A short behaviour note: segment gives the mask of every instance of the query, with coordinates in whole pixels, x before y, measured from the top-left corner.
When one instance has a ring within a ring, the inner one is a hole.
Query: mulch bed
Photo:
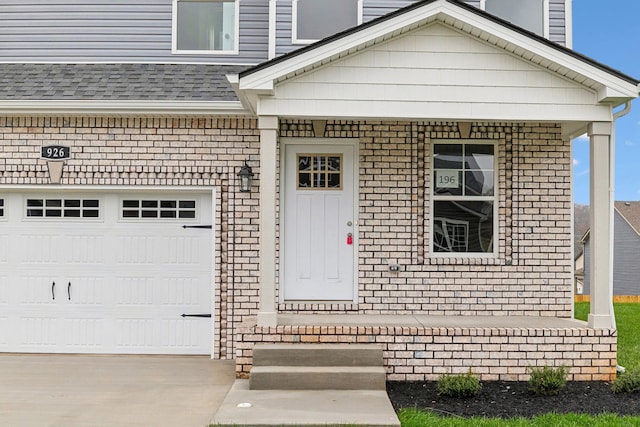
[[[613,394],[610,383],[602,382],[569,382],[558,396],[538,396],[531,393],[527,382],[484,382],[480,393],[475,397],[464,399],[444,397],[438,395],[435,382],[387,382],[387,392],[396,411],[402,408],[416,408],[435,412],[441,415],[468,417],[474,416],[507,418],[520,417],[528,418],[547,413],[581,413],[595,415],[605,413],[613,413],[621,415],[640,415],[640,394]]]

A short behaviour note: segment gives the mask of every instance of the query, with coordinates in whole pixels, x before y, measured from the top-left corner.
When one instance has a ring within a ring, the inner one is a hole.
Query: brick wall
[[[498,140],[499,180],[499,203],[498,256],[494,258],[434,258],[429,256],[430,165],[431,145],[435,139],[461,139],[457,123],[328,121],[324,138],[358,138],[360,167],[358,300],[350,304],[279,304],[282,312],[420,313],[438,315],[510,315],[571,316],[571,199],[570,184],[571,162],[569,144],[561,141],[559,125],[473,123],[470,140]],[[73,155],[65,164],[62,185],[133,186],[213,186],[217,188],[216,213],[215,356],[225,358],[234,357],[237,325],[254,317],[258,310],[258,183],[250,195],[236,192],[235,174],[246,158],[258,173],[259,134],[255,119],[240,118],[108,117],[0,117],[0,185],[49,185],[46,162],[40,159],[40,146],[52,144],[70,145]],[[281,137],[314,137],[313,125],[309,121],[281,120]],[[389,272],[389,263],[400,264],[400,272]]]
[[[616,366],[617,336],[615,331],[584,328],[453,328],[429,328],[373,326],[345,327],[309,326],[247,327],[240,330],[236,361],[236,373],[238,377],[247,377],[251,369],[253,345],[257,343],[374,343],[382,346],[388,381],[436,381],[443,373],[466,373],[470,369],[484,381],[528,381],[531,367],[556,366],[565,366],[569,368],[569,379],[576,381],[610,381],[615,378]]]
[[[203,186],[216,188],[216,239],[214,321],[215,357],[233,358],[235,349],[232,337],[236,323],[257,312],[258,230],[258,187],[250,194],[237,193],[236,173],[247,158],[257,173],[259,137],[256,119],[223,117],[219,118],[185,118],[163,117],[146,118],[116,117],[71,117],[0,117],[0,185],[45,185],[50,183],[46,162],[40,159],[40,147],[46,145],[63,145],[71,147],[72,156],[65,164],[61,183],[63,187],[86,185],[103,186],[110,189],[155,186]]]
[[[281,304],[279,310],[289,312],[311,311],[316,312],[406,313],[417,312],[436,315],[522,315],[572,317],[571,190],[571,167],[570,144],[561,140],[561,126],[553,124],[503,124],[473,123],[469,139],[497,141],[499,225],[497,232],[498,257],[492,258],[442,258],[429,255],[430,236],[431,148],[434,141],[460,141],[461,137],[457,123],[403,122],[370,122],[328,121],[324,138],[359,138],[359,276],[357,304],[339,305]],[[281,123],[281,137],[314,137],[312,122],[286,120]],[[401,268],[398,273],[389,271],[389,264],[398,264]]]

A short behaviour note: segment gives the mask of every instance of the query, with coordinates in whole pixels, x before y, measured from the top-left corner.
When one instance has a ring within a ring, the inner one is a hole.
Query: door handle
[[[51,290],[52,294],[52,300],[55,300],[55,280],[52,284]]]
[[[68,285],[68,299],[70,302],[71,298],[70,291],[71,286],[71,282],[69,282]]]

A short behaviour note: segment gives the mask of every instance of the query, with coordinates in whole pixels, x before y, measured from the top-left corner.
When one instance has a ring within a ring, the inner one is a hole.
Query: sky
[[[640,81],[640,0],[573,0],[573,49],[578,52],[634,78]],[[616,123],[615,200],[624,201],[640,200],[640,100],[636,99],[632,104],[631,113],[618,119]],[[589,143],[585,136],[574,140],[574,203],[589,204]]]

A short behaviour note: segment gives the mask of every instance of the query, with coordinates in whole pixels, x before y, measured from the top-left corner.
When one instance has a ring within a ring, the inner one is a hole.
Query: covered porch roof
[[[638,97],[639,81],[633,78],[464,3],[453,0],[425,0],[398,11],[228,77],[246,108],[259,116],[322,118],[419,119],[437,120],[562,122],[567,139],[584,133],[589,123],[595,121],[612,121],[612,108]]]

